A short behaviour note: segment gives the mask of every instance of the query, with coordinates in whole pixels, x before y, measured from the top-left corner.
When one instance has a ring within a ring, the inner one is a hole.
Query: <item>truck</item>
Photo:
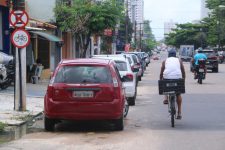
[[[179,56],[182,61],[185,61],[190,62],[194,54],[194,45],[180,45]]]

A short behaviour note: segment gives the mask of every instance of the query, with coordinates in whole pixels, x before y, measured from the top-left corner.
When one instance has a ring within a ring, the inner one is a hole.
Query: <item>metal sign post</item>
[[[26,30],[22,29],[27,25],[29,18],[26,12],[18,10],[19,11],[13,11],[11,12],[9,17],[10,23],[13,27],[18,28],[12,33],[11,38],[12,45],[13,44],[16,48],[16,71],[15,90],[15,96],[14,109],[17,111],[26,111],[26,47],[29,45],[30,41],[30,36],[29,34]]]
[[[26,66],[26,60],[22,58],[26,57],[26,48],[21,48],[23,49],[17,48],[16,49],[16,72],[15,89],[15,104],[14,109],[18,111],[25,111],[26,109],[26,67],[22,67],[25,66]]]

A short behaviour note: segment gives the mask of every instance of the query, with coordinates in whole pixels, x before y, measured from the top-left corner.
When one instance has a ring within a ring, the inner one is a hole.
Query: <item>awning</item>
[[[37,31],[29,31],[32,33],[36,34],[45,38],[49,40],[49,41],[58,42],[62,42],[62,38],[61,40],[60,38],[56,36],[45,32]]]

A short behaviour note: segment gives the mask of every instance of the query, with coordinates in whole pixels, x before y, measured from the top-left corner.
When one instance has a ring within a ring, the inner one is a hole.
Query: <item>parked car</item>
[[[144,53],[145,60],[146,64],[146,66],[148,66],[150,62],[150,55],[148,53]]]
[[[146,63],[145,63],[145,60],[143,56],[142,52],[128,52],[127,54],[135,54],[136,55],[141,66],[141,71],[142,71],[142,74],[141,74],[142,77],[144,75],[144,71],[146,67]],[[126,54],[126,53],[125,54]]]
[[[137,94],[137,90],[136,73],[131,70],[131,67],[129,61],[127,57],[123,55],[94,55],[93,58],[104,59],[110,59],[114,60],[116,64],[120,74],[121,78],[123,78],[126,80],[123,83],[124,88],[125,86],[125,94],[128,101],[128,104],[133,106],[134,105],[135,105],[136,96]]]
[[[142,81],[141,80],[143,73],[143,69],[142,69],[140,60],[137,58],[139,57],[134,54],[129,53],[125,53],[122,55],[124,55],[129,59],[130,57],[131,61],[130,63],[131,67],[131,68],[133,72],[137,72],[137,75],[138,81]]]
[[[141,61],[141,65],[142,65],[144,70],[146,70],[146,63],[145,58],[146,60],[145,52],[131,52],[138,55],[139,57],[140,55]]]
[[[120,77],[119,72],[114,61],[113,60],[95,59],[77,59],[73,60],[64,60],[59,63],[51,78],[49,85],[48,85],[46,94],[44,98],[44,126],[47,131],[53,131],[56,123],[62,120],[113,120],[116,130],[123,130],[124,126],[124,120],[125,98],[124,89],[122,86],[122,80]]]

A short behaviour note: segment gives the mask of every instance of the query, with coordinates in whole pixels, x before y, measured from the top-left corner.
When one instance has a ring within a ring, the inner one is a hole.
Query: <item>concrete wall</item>
[[[54,9],[56,4],[56,0],[26,0],[27,10],[29,14],[29,17],[32,18],[37,19],[44,22],[55,22],[54,11]]]

